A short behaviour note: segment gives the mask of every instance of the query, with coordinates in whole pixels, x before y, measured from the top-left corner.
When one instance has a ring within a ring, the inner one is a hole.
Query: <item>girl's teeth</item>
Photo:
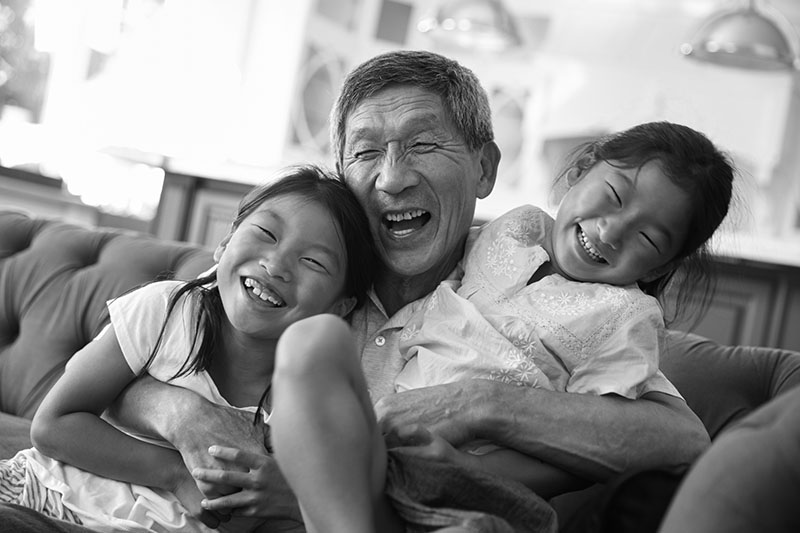
[[[251,278],[246,278],[244,282],[245,286],[251,289],[252,293],[264,301],[268,302],[278,307],[284,306],[284,302],[272,295],[257,281]]]
[[[606,262],[602,256],[599,253],[593,246],[586,236],[582,229],[579,228],[578,233],[579,239],[584,249],[591,258],[597,262],[602,263]]]

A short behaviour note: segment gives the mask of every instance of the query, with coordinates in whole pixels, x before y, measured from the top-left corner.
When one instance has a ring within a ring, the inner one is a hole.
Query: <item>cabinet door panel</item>
[[[201,191],[197,193],[189,227],[188,241],[198,243],[211,247],[216,247],[228,232],[236,213],[241,195],[223,195],[218,191]]]
[[[778,335],[778,346],[791,350],[800,351],[800,278],[795,278],[793,282],[788,285],[787,293],[786,306],[781,318],[781,326]]]
[[[689,319],[683,319],[670,326],[676,329],[688,329],[694,332],[725,344],[764,345],[767,341],[767,334],[770,319],[771,301],[774,297],[775,285],[773,281],[759,276],[755,273],[731,272],[726,269],[718,274],[718,282],[714,297],[706,313],[700,321],[693,325]],[[698,297],[696,305],[701,303]]]

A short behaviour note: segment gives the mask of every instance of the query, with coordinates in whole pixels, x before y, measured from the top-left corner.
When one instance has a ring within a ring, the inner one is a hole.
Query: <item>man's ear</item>
[[[481,175],[478,182],[477,189],[477,198],[482,199],[487,197],[491,192],[495,184],[499,164],[501,157],[500,149],[493,140],[484,144],[481,150]]]
[[[217,247],[214,252],[213,257],[215,263],[218,263],[227,245],[231,238],[232,233],[228,233],[223,239]]]
[[[355,308],[357,301],[355,297],[350,297],[346,298],[343,298],[338,302],[334,304],[330,311],[330,313],[334,314],[341,317],[345,317]]]

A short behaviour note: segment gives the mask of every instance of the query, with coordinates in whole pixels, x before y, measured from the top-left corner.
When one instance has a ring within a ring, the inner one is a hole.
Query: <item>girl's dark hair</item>
[[[357,199],[337,174],[315,165],[298,165],[285,168],[275,179],[253,188],[241,199],[230,233],[236,231],[243,221],[266,201],[288,195],[296,195],[325,207],[338,225],[337,229],[344,244],[347,260],[344,293],[356,299],[356,307],[363,304],[378,266],[377,257],[367,218]],[[147,361],[146,368],[152,363],[159,349],[169,318],[182,297],[198,299],[198,311],[196,315],[193,339],[185,362],[172,379],[209,368],[212,358],[221,348],[221,336],[224,311],[216,282],[216,269],[208,275],[191,280],[179,286],[170,296],[165,320],[156,343]],[[202,340],[196,355],[191,357],[200,336]],[[267,387],[261,401],[265,401],[269,388]]]
[[[665,318],[668,322],[675,319],[696,302],[699,294],[700,305],[695,308],[698,320],[707,308],[715,288],[715,279],[711,273],[709,240],[726,216],[732,199],[735,170],[730,158],[716,147],[704,134],[684,125],[663,121],[641,124],[621,132],[601,137],[578,147],[557,180],[562,181],[570,169],[577,168],[581,175],[601,161],[619,168],[639,168],[651,161],[657,161],[663,173],[676,185],[689,194],[692,203],[686,241],[670,264],[674,266],[653,281],[639,281],[640,289],[661,300],[669,285],[671,291],[675,289],[674,316]],[[669,284],[677,274],[676,283]]]

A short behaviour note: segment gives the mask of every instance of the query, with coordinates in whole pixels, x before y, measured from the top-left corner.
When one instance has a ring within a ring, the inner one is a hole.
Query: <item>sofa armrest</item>
[[[763,347],[725,346],[700,336],[676,331],[668,331],[666,347],[660,363],[661,369],[683,395],[689,406],[700,418],[713,439],[734,422],[742,418],[780,394],[800,384],[800,352]]]

